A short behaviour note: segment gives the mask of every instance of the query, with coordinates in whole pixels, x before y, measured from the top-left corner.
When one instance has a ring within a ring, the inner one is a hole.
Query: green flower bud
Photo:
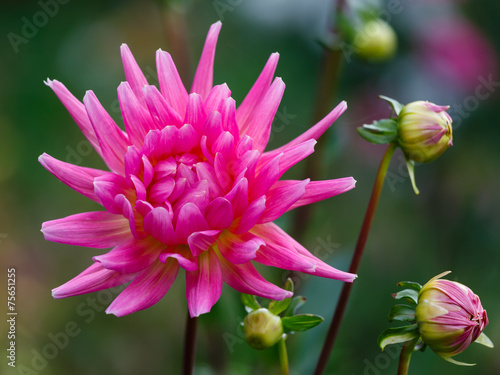
[[[426,163],[434,160],[446,151],[448,147],[452,146],[452,118],[445,112],[450,106],[440,106],[424,101],[415,101],[404,106],[397,119],[398,123],[397,134],[398,132],[398,142],[406,158],[415,162]]]
[[[245,339],[250,346],[256,349],[260,350],[268,348],[276,344],[281,338],[283,334],[283,327],[280,317],[271,313],[267,308],[261,308],[251,312],[245,317],[243,324]]]
[[[360,57],[367,60],[378,61],[382,61],[390,59],[395,53],[397,46],[397,37],[394,31],[390,25],[381,19],[373,19],[363,24],[363,26],[355,32],[353,43],[355,53]]]

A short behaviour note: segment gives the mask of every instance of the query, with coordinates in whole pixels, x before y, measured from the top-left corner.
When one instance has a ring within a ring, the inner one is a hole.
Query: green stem
[[[408,373],[409,365],[411,357],[418,339],[416,339],[405,342],[402,348],[400,356],[398,370],[397,375],[407,375]]]
[[[279,356],[281,371],[281,375],[289,375],[289,371],[288,358],[286,345],[285,341],[286,339],[286,335],[284,335],[281,339],[278,344]]]
[[[191,317],[188,310],[186,323],[185,336],[184,346],[183,369],[182,375],[192,375],[193,373],[195,358],[196,341],[197,329],[197,325],[198,317],[192,318]]]
[[[390,143],[383,157],[380,165],[377,174],[370,199],[358,239],[349,270],[350,273],[357,273],[372,222],[380,196],[386,174],[392,157],[396,148],[396,144]],[[339,328],[343,317],[352,288],[353,283],[344,283],[326,339],[315,370],[314,375],[321,375],[325,370],[338,333]]]

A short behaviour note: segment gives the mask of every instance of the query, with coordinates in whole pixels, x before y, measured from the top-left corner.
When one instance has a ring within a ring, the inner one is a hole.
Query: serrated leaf
[[[241,300],[243,303],[248,309],[246,309],[248,313],[249,312],[259,309],[260,308],[261,308],[260,304],[258,303],[254,295],[244,294],[242,292],[241,296]],[[249,311],[248,310],[249,308],[251,310]]]
[[[386,144],[396,140],[397,136],[397,133],[392,133],[386,134],[373,130],[368,129],[364,127],[358,127],[357,130],[358,133],[362,138],[371,143],[378,144]]]
[[[405,288],[409,288],[417,291],[418,292],[421,290],[422,286],[422,285],[416,282],[408,281],[402,281],[396,284],[399,286]]]
[[[419,333],[417,325],[413,323],[413,325],[399,327],[386,329],[378,338],[378,343],[379,347],[383,350],[387,345],[399,343],[403,343],[408,341],[413,340],[419,337]]]
[[[413,321],[415,318],[415,312],[414,308],[411,307],[406,305],[394,305],[391,309],[390,314],[389,312],[388,318],[389,322],[396,321]]]
[[[283,327],[286,332],[297,331],[306,331],[316,326],[325,320],[321,316],[310,314],[301,314],[297,315],[288,317],[284,317],[281,319]]]
[[[273,301],[269,304],[268,309],[273,314],[277,315],[286,310],[290,304],[292,299],[291,297],[284,299],[280,301]],[[285,285],[284,289],[293,293],[294,289],[293,281],[289,278],[288,278],[285,284]]]
[[[393,298],[397,299],[401,299],[403,298],[407,300],[408,302],[416,304],[418,303],[418,293],[416,290],[410,289],[405,289],[401,291],[393,294]]]
[[[296,312],[301,306],[305,304],[306,300],[306,297],[302,296],[297,296],[293,298],[292,299],[290,304],[288,307],[285,312],[284,317],[292,316],[296,314]]]
[[[390,104],[394,111],[397,117],[399,114],[403,108],[405,106],[396,100],[388,97],[386,96],[381,95],[378,97],[386,101]]]

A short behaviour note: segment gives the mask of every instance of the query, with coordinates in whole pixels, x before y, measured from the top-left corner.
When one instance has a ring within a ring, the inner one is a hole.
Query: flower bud
[[[265,349],[274,345],[280,340],[283,334],[283,329],[281,319],[279,316],[272,314],[267,308],[261,308],[251,312],[245,317],[243,324],[245,339],[249,345],[256,349],[260,350]]]
[[[423,163],[432,161],[445,152],[448,147],[452,146],[452,118],[445,112],[450,106],[440,106],[424,101],[415,101],[404,106],[397,119],[398,123],[397,134],[398,132],[398,142],[406,158],[416,162]]]
[[[418,302],[415,312],[415,316],[421,338],[432,350],[445,359],[458,364],[463,364],[449,358],[462,352],[481,335],[483,330],[488,323],[486,311],[482,307],[478,296],[473,293],[469,288],[460,283],[447,280],[438,279],[448,273],[447,272],[435,277],[422,287],[418,295]],[[488,338],[479,341],[488,346],[492,345]]]
[[[389,24],[380,19],[373,19],[363,24],[361,28],[357,30],[354,36],[353,44],[355,53],[360,57],[367,60],[378,61],[388,60],[394,55],[397,45],[397,38],[395,32]]]

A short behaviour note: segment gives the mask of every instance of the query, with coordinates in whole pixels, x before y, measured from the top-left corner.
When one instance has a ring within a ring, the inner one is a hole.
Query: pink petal
[[[245,210],[248,206],[248,182],[246,178],[242,178],[237,182],[233,188],[225,197],[229,201],[230,201],[232,206],[233,212],[233,217],[238,217],[242,215]]]
[[[172,219],[170,214],[166,208],[162,207],[156,207],[147,214],[144,218],[143,222],[143,226],[145,231],[150,234],[156,239],[161,242],[165,244],[171,244],[175,242],[175,235],[172,223]]]
[[[130,280],[131,275],[127,275],[111,270],[106,269],[99,263],[95,263],[88,268],[76,277],[62,285],[52,290],[52,296],[56,299],[79,295],[97,291],[118,286],[123,284]]]
[[[282,155],[280,159],[279,167],[280,171],[279,176],[281,177],[288,169],[296,164],[314,152],[314,147],[317,142],[313,139],[312,139],[294,146],[292,146],[283,151]],[[259,164],[256,169],[259,170]]]
[[[117,272],[129,274],[141,271],[152,264],[158,257],[161,251],[165,249],[165,245],[149,238],[147,239],[137,239],[133,238],[119,246],[116,247],[107,253],[102,255],[93,257],[93,260],[102,264],[107,269],[113,270]]]
[[[217,302],[220,297],[223,283],[220,263],[216,254],[212,251],[205,251],[198,258],[198,270],[194,271],[186,271],[186,296],[191,317],[196,317],[211,310],[212,306]]]
[[[218,136],[217,140],[213,143],[212,148],[212,152],[214,155],[219,152],[228,160],[232,160],[235,159],[234,138],[230,132],[224,131]]]
[[[175,231],[177,238],[179,243],[187,243],[187,239],[192,233],[201,231],[208,230],[208,224],[201,213],[199,208],[193,203],[186,203],[180,210],[178,216]]]
[[[196,71],[191,90],[191,93],[199,93],[204,101],[212,88],[213,82],[213,70],[216,46],[218,37],[222,25],[223,24],[219,21],[211,25],[205,43],[201,57]]]
[[[258,225],[252,228],[251,232],[265,241],[268,247],[293,249],[306,260],[314,263],[316,267],[313,274],[317,276],[335,279],[346,282],[353,282],[357,275],[335,269],[313,255],[278,226],[273,223],[266,223],[268,224]],[[309,271],[303,270],[302,272],[310,273]]]
[[[201,129],[204,122],[207,116],[203,105],[203,101],[200,95],[196,93],[189,94],[189,96],[187,107],[183,123],[186,124],[190,124],[194,129],[199,130]]]
[[[265,244],[263,240],[256,236],[250,233],[245,233],[238,235],[236,235],[226,230],[223,235],[220,236],[217,242],[217,245],[220,252],[228,261],[234,264],[243,264],[255,258],[256,253],[260,246]]]
[[[143,231],[142,224],[140,219],[142,219],[138,214],[133,208],[131,203],[126,196],[122,194],[118,194],[115,198],[115,204],[121,208],[122,214],[124,217],[128,219],[130,231],[134,237],[138,239],[147,237],[148,234]]]
[[[233,176],[229,168],[231,166],[230,159],[226,158],[222,153],[218,152],[215,156],[214,165],[215,175],[220,186],[221,186],[222,190],[226,192],[230,190],[233,184]]]
[[[46,240],[73,245],[97,248],[107,248],[119,245],[131,237],[128,221],[121,215],[112,214],[105,211],[87,212],[73,215],[63,218],[42,223],[42,232]]]
[[[203,180],[207,181],[210,196],[211,200],[225,194],[215,177],[215,172],[214,167],[207,162],[200,162],[195,165],[197,175],[199,180]]]
[[[106,314],[113,314],[119,317],[148,308],[160,301],[170,288],[174,281],[177,275],[179,267],[177,261],[171,259],[165,264],[157,262],[148,268],[139,273],[123,292],[122,291],[106,310]]]
[[[246,232],[256,225],[262,215],[266,209],[266,196],[262,196],[250,203],[244,212],[243,215],[234,222],[230,229],[232,233],[238,234]]]
[[[278,63],[279,57],[279,53],[273,53],[269,58],[263,70],[247,95],[236,111],[236,121],[240,129],[240,134],[245,134],[252,125],[256,110],[268,90],[271,83]]]
[[[223,131],[222,124],[222,118],[220,112],[211,111],[207,116],[201,130],[201,133],[206,136],[208,145],[212,145]]]
[[[162,129],[167,126],[172,125],[179,127],[182,125],[182,119],[173,107],[168,103],[155,86],[145,86],[143,90],[146,103],[152,117],[155,122],[158,129]]]
[[[102,158],[103,155],[99,141],[87,113],[84,105],[70,93],[68,89],[59,81],[47,79],[48,80],[44,83],[51,88],[65,107],[84,135]]]
[[[148,84],[146,79],[133,56],[129,48],[126,44],[122,44],[120,48],[121,56],[123,64],[126,79],[130,86],[137,99],[143,107],[146,107],[146,104],[142,94],[142,90],[144,86]]]
[[[160,254],[159,258],[160,262],[164,263],[170,258],[176,259],[181,267],[187,271],[196,271],[198,268],[198,264],[197,259],[194,258],[190,251],[189,247],[185,245],[178,245],[176,246],[169,246],[165,251]]]
[[[281,78],[276,78],[259,105],[253,118],[252,123],[248,128],[245,133],[240,133],[249,135],[253,140],[254,149],[259,150],[262,154],[268,142],[271,129],[271,126],[280,103],[285,89],[285,85]]]
[[[200,137],[198,132],[194,129],[192,125],[186,123],[186,124],[181,127],[178,131],[178,137],[176,142],[173,148],[172,153],[176,154],[179,153],[185,153],[190,151],[199,144]]]
[[[249,195],[250,199],[254,199],[263,195],[267,193],[270,188],[277,182],[280,176],[280,160],[283,154],[279,154],[275,156],[275,157],[262,167],[256,176],[253,185],[251,185]]]
[[[228,228],[231,224],[233,220],[233,216],[231,203],[225,198],[221,197],[217,197],[207,206],[205,214],[205,218],[208,223],[210,228],[222,230]]]
[[[112,171],[120,174],[124,174],[124,156],[129,145],[129,141],[127,135],[120,129],[102,106],[92,91],[87,91],[83,101],[89,117],[100,144],[104,161]]]
[[[226,83],[214,86],[211,90],[204,103],[204,107],[207,113],[214,111],[218,111],[220,106],[224,100],[230,97],[231,93]]]
[[[356,180],[350,177],[331,180],[319,181],[311,181],[306,186],[304,195],[291,206],[287,210],[291,210],[297,207],[310,204],[318,201],[326,199],[353,189],[355,186]],[[285,184],[285,181],[281,182]]]
[[[260,247],[256,254],[255,261],[265,265],[287,270],[296,271],[312,274],[314,274],[316,267],[316,263],[306,257],[302,256],[292,248],[288,247],[283,247],[271,242],[269,244]]]
[[[225,282],[234,289],[242,293],[250,294],[276,300],[281,300],[288,297],[292,297],[293,293],[282,289],[264,279],[250,262],[238,265],[232,264],[222,256],[219,257],[224,281]]]
[[[301,135],[296,138],[285,145],[271,151],[267,152],[262,155],[262,161],[264,162],[274,157],[278,154],[293,146],[295,146],[308,140],[313,139],[317,140],[337,119],[347,108],[347,103],[343,101],[333,109],[329,114],[308,130]]]
[[[156,56],[156,63],[158,72],[158,76],[160,88],[162,94],[166,100],[166,102],[170,104],[177,113],[182,116],[185,112],[188,98],[188,94],[183,84],[170,54],[161,50],[158,50]]]
[[[195,257],[199,256],[203,252],[208,250],[218,238],[222,230],[207,230],[193,233],[188,237],[187,241],[192,254]]]
[[[235,141],[235,145],[239,143],[240,136],[240,132],[237,124],[236,117],[236,106],[234,98],[228,98],[223,100],[218,110],[221,115],[222,119],[222,126],[225,131],[229,131],[233,136]]]
[[[96,195],[100,200],[105,208],[110,212],[116,214],[121,214],[122,210],[121,207],[117,206],[115,202],[115,197],[119,194],[123,194],[127,196],[132,196],[132,189],[128,185],[124,177],[123,177],[114,173],[107,173],[94,179],[94,190]]]
[[[148,132],[156,127],[151,117],[150,113],[146,110],[146,105],[142,106],[133,92],[128,82],[122,82],[117,89],[119,102],[126,130],[130,140],[136,147],[141,148],[145,137]]]
[[[275,220],[281,216],[285,212],[299,199],[304,195],[306,186],[311,180],[307,179],[303,181],[296,181],[292,184],[277,182],[274,186],[266,195],[267,198],[266,203],[266,209],[259,219],[258,223],[264,223]]]
[[[150,201],[152,202],[161,203],[165,201],[170,195],[174,189],[175,185],[174,179],[171,177],[165,177],[158,180],[150,187],[148,195]]]
[[[64,183],[81,194],[101,204],[101,201],[94,191],[94,179],[110,172],[89,168],[81,167],[60,161],[45,153],[38,158],[39,161],[47,170]]]

